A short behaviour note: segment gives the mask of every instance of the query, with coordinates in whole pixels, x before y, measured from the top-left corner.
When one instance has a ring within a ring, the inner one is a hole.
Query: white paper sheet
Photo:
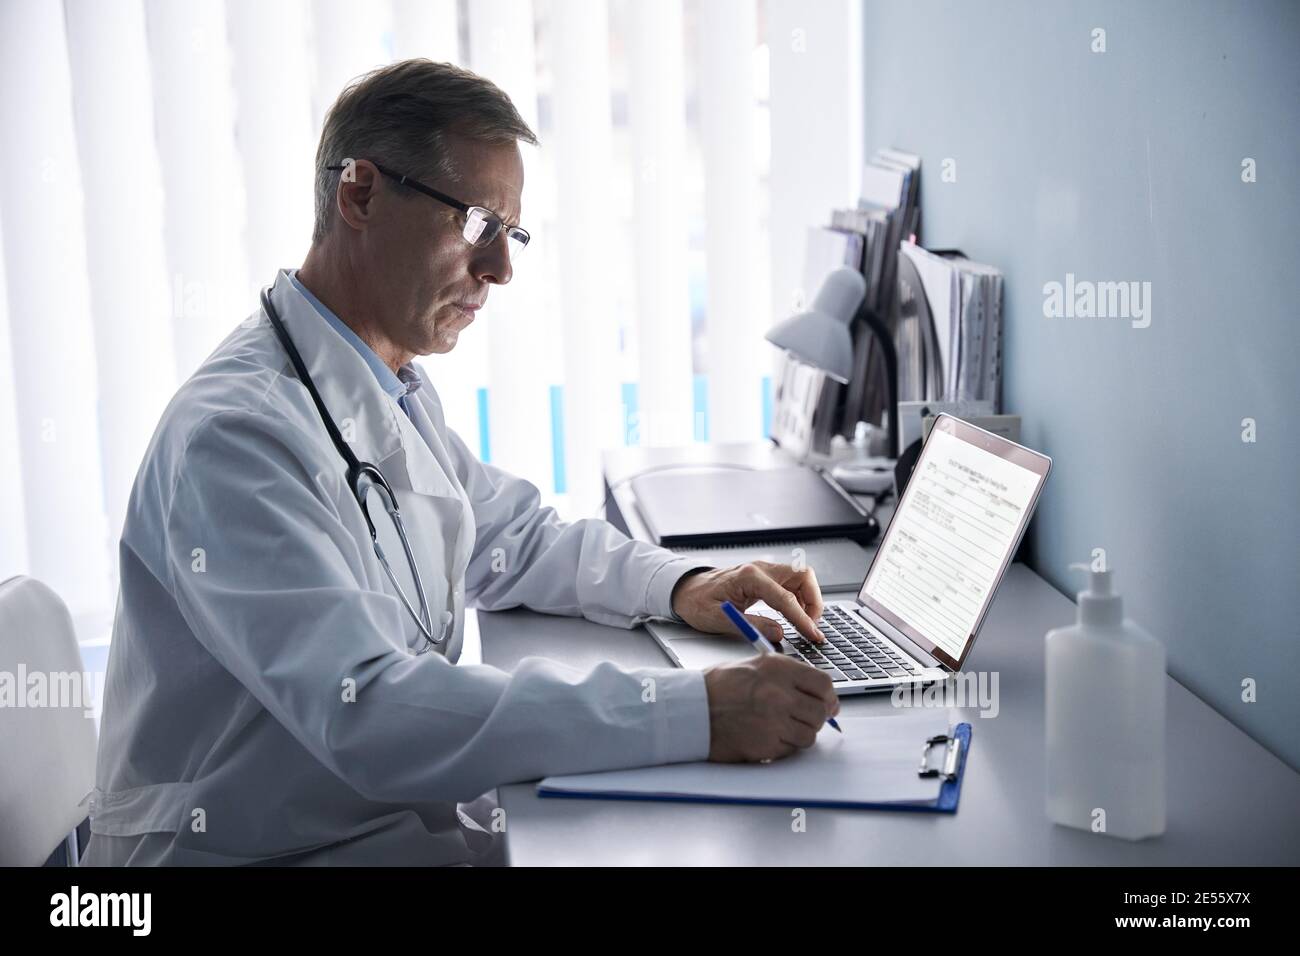
[[[930,736],[949,732],[950,716],[944,707],[903,711],[882,716],[838,718],[843,734],[827,726],[820,733],[814,746],[771,764],[721,764],[702,762],[627,770],[548,777],[539,783],[539,790],[623,797],[716,799],[735,801],[767,801],[792,805],[828,803],[929,803],[937,799],[942,779],[918,775],[924,741]],[[941,757],[937,746],[931,763]]]

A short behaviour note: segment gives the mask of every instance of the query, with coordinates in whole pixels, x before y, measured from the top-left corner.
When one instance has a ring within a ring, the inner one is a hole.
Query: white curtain
[[[24,504],[26,561],[14,571],[28,571],[53,586],[75,611],[105,608],[111,599],[110,527],[106,516],[99,425],[99,379],[92,314],[81,172],[75,135],[67,39],[61,6],[35,0],[0,4],[0,124],[5,142],[0,192],[8,309],[8,331],[16,440],[2,455],[6,481]]]
[[[0,19],[0,423],[0,579],[25,572],[45,580],[68,601],[86,644],[103,643],[116,591],[116,544],[135,473],[166,400],[227,332],[255,308],[257,289],[302,260],[311,236],[313,155],[323,116],[346,82],[364,72],[410,55],[453,61],[483,74],[506,90],[543,142],[525,150],[524,222],[535,238],[509,286],[498,290],[453,353],[423,360],[455,429],[483,456],[524,476],[567,516],[593,515],[601,503],[600,450],[618,445],[763,438],[772,355],[761,332],[789,309],[801,272],[804,229],[853,199],[861,153],[860,25],[855,0],[305,0],[4,0]]]

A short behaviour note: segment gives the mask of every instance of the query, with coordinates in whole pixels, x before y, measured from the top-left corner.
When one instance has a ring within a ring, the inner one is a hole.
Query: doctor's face
[[[465,213],[430,197],[401,187],[391,180],[383,180],[390,196],[385,197],[383,224],[377,231],[372,267],[380,273],[384,316],[375,316],[389,339],[403,350],[419,355],[448,352],[456,345],[460,332],[470,325],[487,298],[491,285],[509,283],[512,273],[506,230],[519,224],[524,173],[521,153],[516,145],[492,145],[457,138],[450,141],[451,158],[459,179],[422,179],[425,184],[467,205],[484,207],[499,216],[505,226],[489,244],[477,248],[464,238]]]

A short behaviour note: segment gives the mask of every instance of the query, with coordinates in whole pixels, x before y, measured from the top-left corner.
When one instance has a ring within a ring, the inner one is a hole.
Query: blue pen
[[[731,602],[727,601],[720,606],[724,612],[744,637],[762,653],[778,653],[772,645],[745,617]],[[841,734],[842,730],[834,718],[828,718],[826,722]]]

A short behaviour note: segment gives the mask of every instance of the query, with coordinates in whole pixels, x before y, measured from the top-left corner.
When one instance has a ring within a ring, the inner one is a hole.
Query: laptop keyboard
[[[816,623],[827,639],[826,644],[817,645],[802,636],[785,619],[778,619],[783,628],[783,642],[787,655],[797,657],[827,673],[835,683],[906,676],[917,672],[916,666],[845,611],[836,606],[828,605]]]

